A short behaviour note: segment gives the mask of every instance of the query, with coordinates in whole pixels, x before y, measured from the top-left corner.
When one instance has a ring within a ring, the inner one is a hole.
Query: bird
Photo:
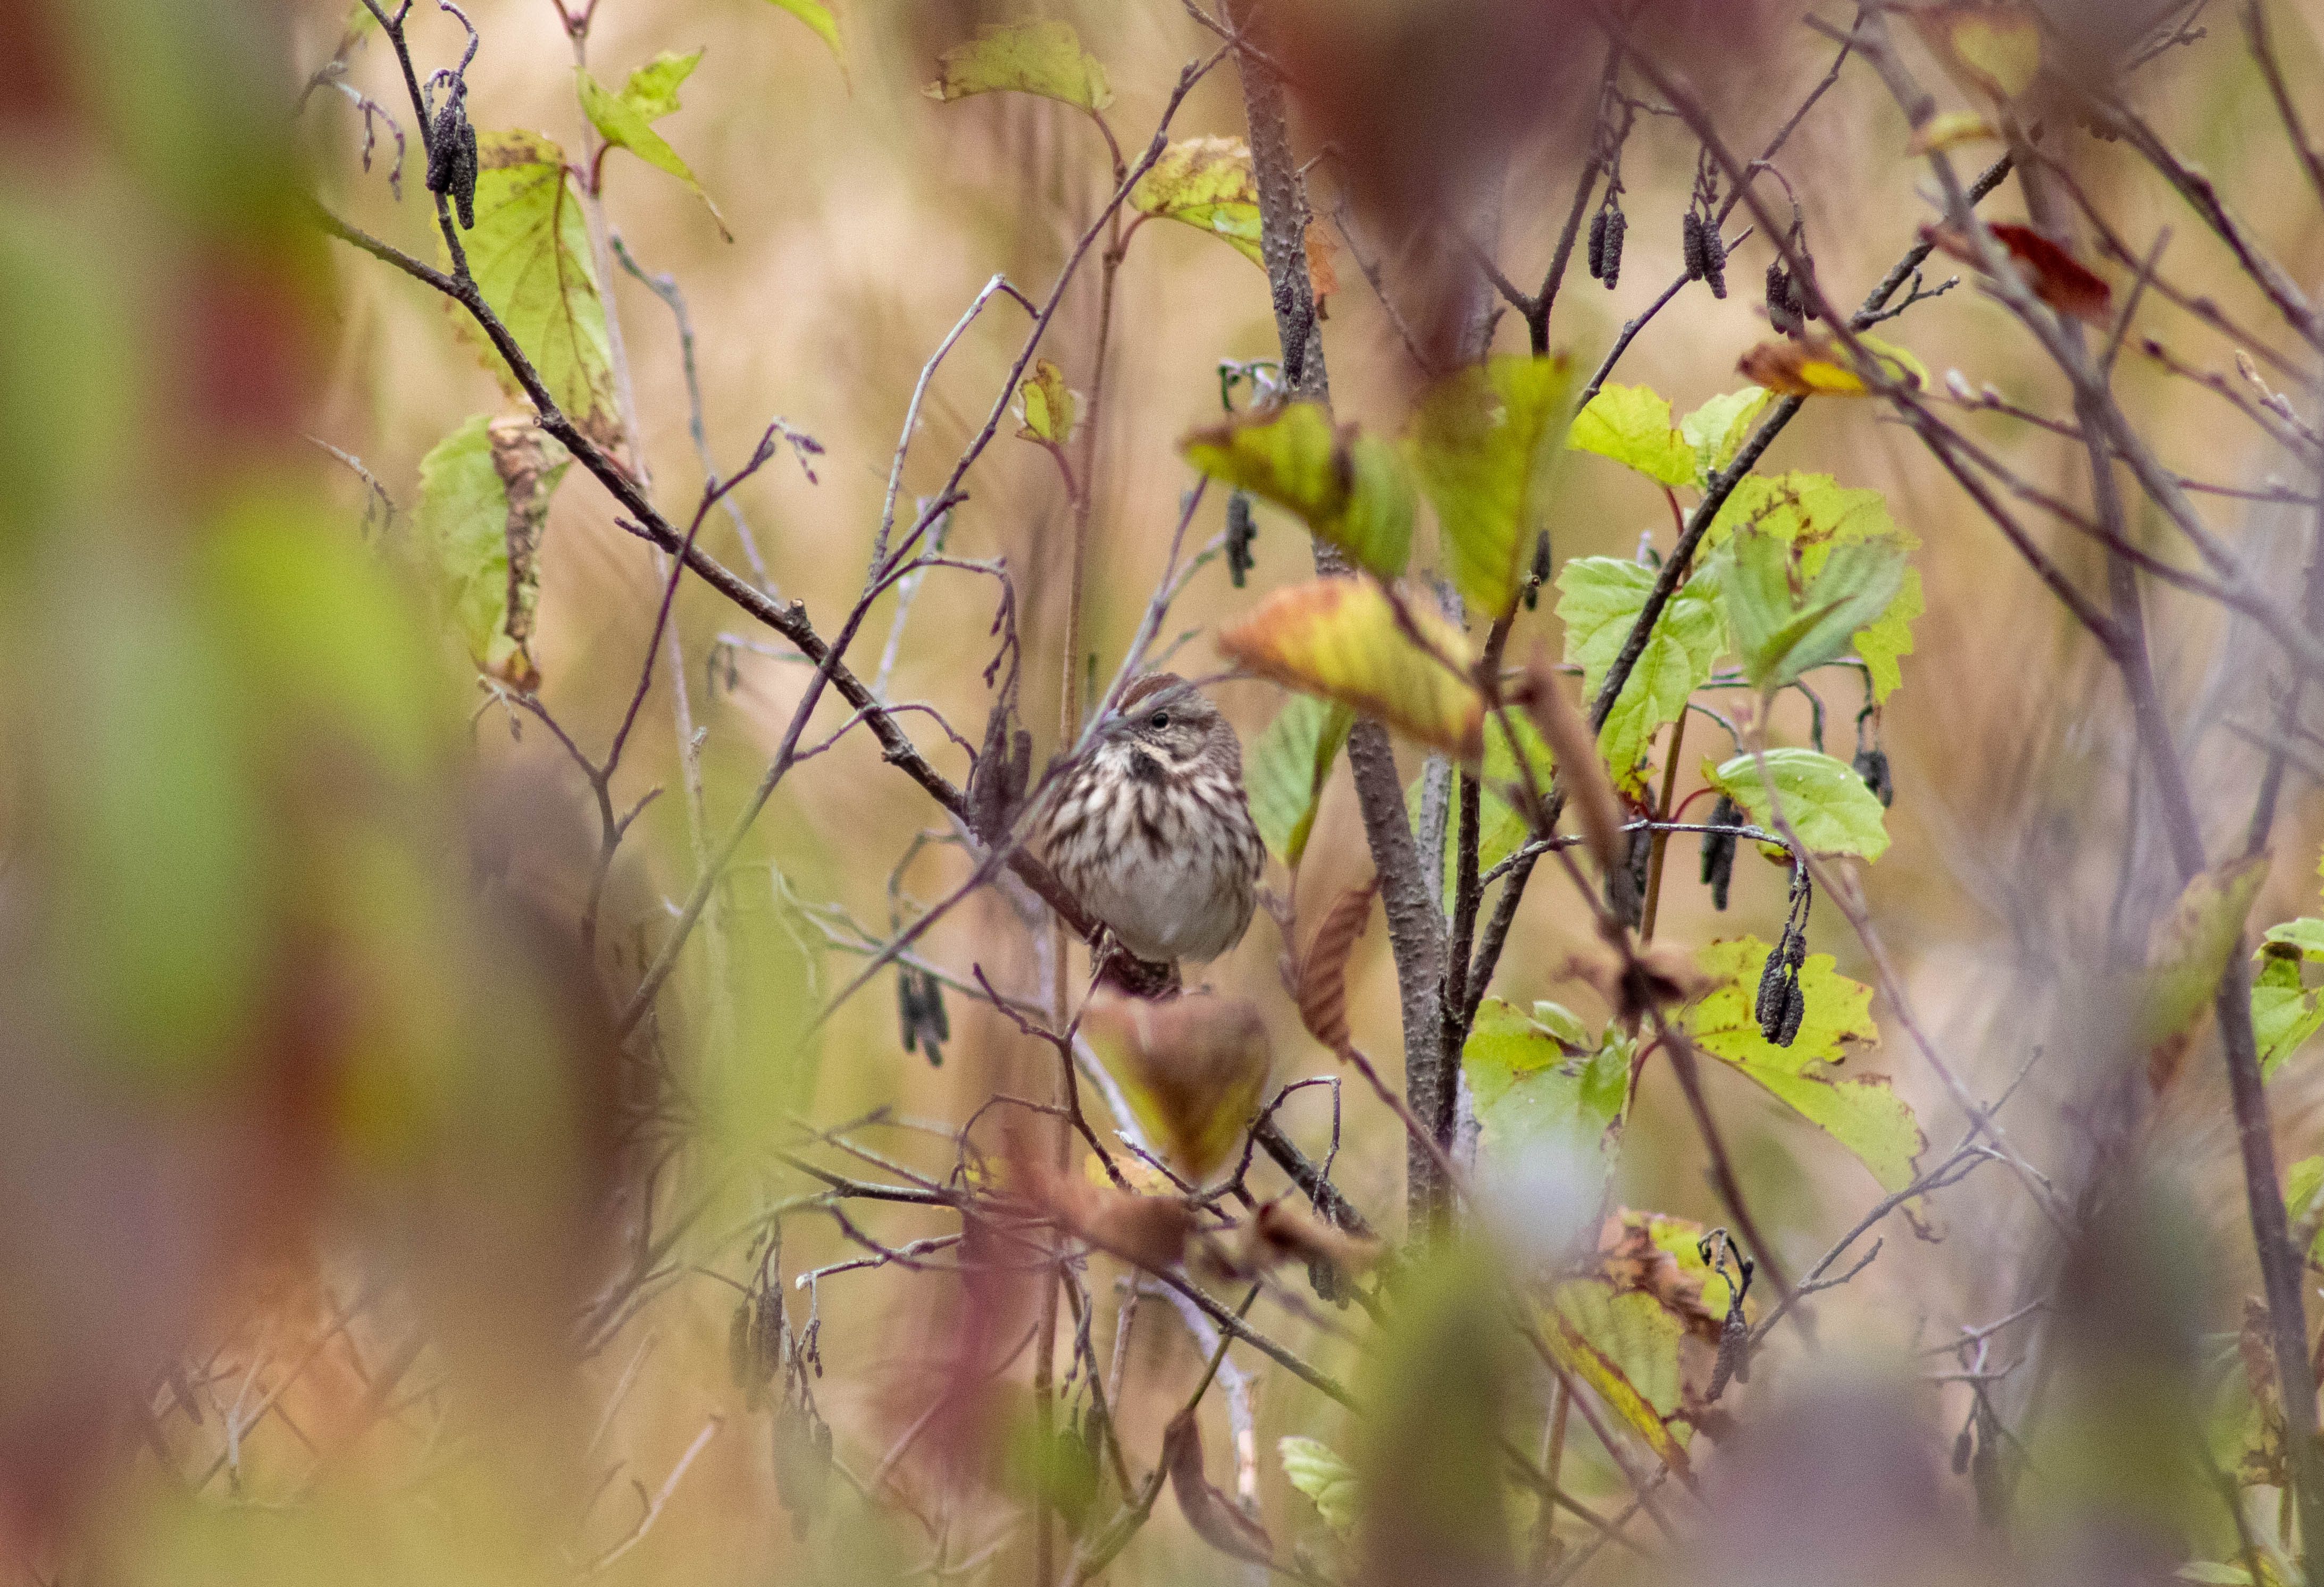
[[[1236,946],[1250,924],[1266,853],[1243,787],[1240,744],[1233,728],[1207,699],[1178,674],[1159,672],[1137,679],[1102,721],[1093,738],[1059,781],[1037,827],[1037,849],[1058,877],[1125,952],[1148,964],[1208,963]]]

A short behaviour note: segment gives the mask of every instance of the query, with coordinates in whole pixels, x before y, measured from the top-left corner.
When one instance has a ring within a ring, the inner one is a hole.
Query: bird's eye
[[[1166,729],[1169,724],[1170,719],[1167,711],[1157,711],[1149,719],[1149,727],[1157,729]]]

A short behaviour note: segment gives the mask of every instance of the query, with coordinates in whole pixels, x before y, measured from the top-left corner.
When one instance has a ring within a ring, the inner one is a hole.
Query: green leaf
[[[2263,950],[2253,992],[2252,1014],[2263,1078],[2268,1078],[2324,1026],[2324,995],[2304,988],[2298,957]]]
[[[1686,1011],[1681,1021],[1704,1052],[1736,1068],[1827,1133],[1861,1160],[1885,1189],[1894,1192],[1913,1183],[1915,1159],[1927,1144],[1912,1112],[1885,1078],[1843,1078],[1827,1070],[1847,1058],[1849,1044],[1876,1041],[1879,1034],[1869,1015],[1870,987],[1836,975],[1832,956],[1811,953],[1802,966],[1799,983],[1805,1001],[1805,1013],[1792,1046],[1781,1048],[1765,1039],[1754,1012],[1757,988],[1770,949],[1768,945],[1748,936],[1739,940],[1712,943],[1698,956],[1703,968],[1721,984]]]
[[[482,134],[475,225],[464,243],[473,274],[487,302],[530,359],[553,400],[591,439],[613,446],[620,438],[604,311],[581,207],[567,181],[565,156],[559,145],[538,134],[512,131]],[[529,399],[522,387],[465,310],[453,305],[456,327],[513,399]]]
[[[1858,541],[1887,541],[1907,555],[1919,547],[1919,538],[1893,521],[1880,491],[1841,487],[1827,475],[1794,472],[1777,476],[1747,475],[1738,483],[1707,532],[1698,556],[1706,558],[1742,526],[1751,525],[1795,548],[1800,575],[1811,583],[1820,574],[1837,547]],[[1855,635],[1855,648],[1869,670],[1877,701],[1884,701],[1902,683],[1898,658],[1913,652],[1910,622],[1925,609],[1917,571],[1908,571],[1886,610]]]
[[[1456,372],[1434,386],[1422,399],[1406,444],[1422,483],[1438,515],[1450,575],[1475,617],[1495,621],[1513,610],[1537,534],[1547,513],[1554,472],[1561,460],[1573,393],[1574,372],[1565,357],[1502,356]]]
[[[2293,949],[2301,959],[2310,961],[2324,961],[2324,920],[2302,917],[2272,927],[2264,934],[2264,942]]]
[[[1333,1533],[1344,1538],[1352,1532],[1356,1518],[1358,1482],[1354,1467],[1326,1445],[1313,1438],[1292,1436],[1280,1438],[1278,1450],[1283,1470],[1292,1486],[1313,1501],[1320,1516]]]
[[[1254,263],[1265,268],[1260,242],[1259,197],[1248,145],[1240,138],[1212,136],[1173,142],[1132,188],[1127,202],[1142,213],[1178,221],[1220,237]]]
[[[652,128],[647,117],[627,99],[605,90],[585,69],[576,68],[581,105],[594,125],[610,145],[625,149],[654,167],[679,179],[704,202],[724,237],[731,243],[733,236],[717,207],[686,163]]]
[[[1335,427],[1321,405],[1303,400],[1189,434],[1181,443],[1182,452],[1203,472],[1299,514],[1314,535],[1345,550],[1359,565],[1388,580],[1400,576],[1408,562],[1416,503],[1415,487],[1395,448],[1350,425]]]
[[[1077,420],[1080,399],[1067,386],[1063,372],[1056,363],[1044,359],[1038,361],[1032,373],[1019,383],[1015,408],[1021,423],[1017,435],[1021,438],[1053,445],[1063,445],[1070,436]]]
[[[1683,1396],[1680,1350],[1685,1329],[1681,1318],[1667,1308],[1652,1294],[1637,1289],[1618,1292],[1610,1282],[1600,1278],[1559,1283],[1551,1300],[1556,1315],[1618,1367],[1659,1419],[1666,1421],[1682,1408]]]
[[[1551,1001],[1536,1001],[1532,1006],[1532,1021],[1545,1030],[1572,1054],[1586,1053],[1598,1045],[1578,1015],[1563,1005]]]
[[[1858,855],[1868,861],[1877,860],[1888,846],[1884,808],[1849,766],[1827,756],[1804,748],[1781,748],[1765,751],[1767,780],[1772,782],[1784,815],[1800,841],[1812,852]],[[1705,762],[1706,779],[1746,810],[1754,824],[1774,832],[1773,802],[1753,756],[1746,753],[1714,767]]]
[[[1245,773],[1251,813],[1268,849],[1287,866],[1297,866],[1313,828],[1329,772],[1353,724],[1352,711],[1305,694],[1292,696],[1253,745]]]
[[[1511,1160],[1536,1153],[1554,1153],[1577,1165],[1595,1161],[1610,1172],[1611,1144],[1609,1133],[1620,1118],[1628,1087],[1628,1046],[1618,1041],[1578,1056],[1569,1050],[1570,1040],[1581,1028],[1569,1014],[1556,1025],[1542,1023],[1497,997],[1482,1001],[1462,1057],[1486,1149]]]
[[[464,640],[478,669],[527,690],[537,686],[540,675],[528,649],[539,580],[538,546],[551,493],[570,462],[563,449],[526,419],[493,421],[480,414],[470,418],[429,452],[420,465],[421,491],[417,518],[419,537],[439,580],[451,627]],[[516,555],[517,576],[511,578],[512,547]]]
[[[1694,452],[1698,478],[1705,482],[1729,465],[1773,399],[1773,393],[1761,387],[1754,386],[1709,399],[1678,423],[1681,436]]]
[[[2150,1048],[2185,1030],[2212,1003],[2224,970],[2239,946],[2244,923],[2268,868],[2264,856],[2199,874],[2186,885],[2171,910],[2156,920],[2150,931],[2144,970],[2139,977],[2137,1002],[2141,1039]]]
[[[1681,586],[1667,602],[1600,731],[1600,749],[1618,786],[1635,794],[1645,791],[1644,763],[1654,733],[1683,713],[1691,693],[1711,677],[1727,645],[1718,607],[1706,592],[1692,583]],[[1584,666],[1583,695],[1592,700],[1624,646],[1655,581],[1656,570],[1623,558],[1571,558],[1558,574],[1558,615],[1565,628],[1565,661]]]
[[[1526,822],[1511,803],[1488,783],[1480,786],[1479,865],[1480,875],[1507,858],[1524,843],[1530,832]],[[1441,901],[1448,918],[1452,912],[1457,884],[1458,817],[1456,792],[1445,821],[1442,858],[1443,895]],[[1425,777],[1416,777],[1406,789],[1407,816],[1418,832]],[[1488,718],[1489,732],[1495,724]]]
[[[1795,563],[1798,547],[1751,525],[1738,530],[1729,546],[1730,563],[1720,577],[1729,624],[1746,677],[1768,694],[1848,652],[1854,634],[1887,610],[1901,588],[1905,569],[1902,549],[1887,540],[1854,540],[1833,550],[1812,579]]]
[[[828,6],[820,0],[770,0],[772,4],[794,15],[825,42],[845,78],[847,68],[846,57],[836,23]]]
[[[679,88],[702,60],[705,50],[697,50],[687,55],[664,50],[645,65],[633,69],[618,96],[649,124],[680,110]]]
[[[948,101],[986,92],[1013,90],[1046,96],[1095,113],[1109,105],[1113,98],[1103,66],[1084,51],[1072,25],[1059,20],[981,26],[976,41],[950,48],[939,57],[940,76],[922,91],[932,99]]]
[[[1579,1323],[1554,1307],[1547,1317],[1547,1344],[1560,1364],[1589,1384],[1622,1421],[1629,1425],[1660,1460],[1684,1478],[1690,1470],[1685,1449],[1670,1430],[1663,1415],[1607,1349],[1591,1340]]]
[[[1647,387],[1606,384],[1573,418],[1567,442],[1569,448],[1597,453],[1669,487],[1699,483],[1702,469],[1697,446],[1673,426],[1669,402]]]
[[[2319,1192],[2324,1192],[2324,1156],[2311,1156],[2295,1162],[2285,1172],[2285,1197],[2287,1218],[2296,1235],[2301,1224],[2318,1216],[2317,1199]],[[2317,1219],[2316,1231],[2309,1247],[2308,1261],[2324,1266],[2324,1219]]]

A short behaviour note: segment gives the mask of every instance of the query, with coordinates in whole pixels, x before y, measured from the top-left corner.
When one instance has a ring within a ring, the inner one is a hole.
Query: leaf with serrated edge
[[[1702,590],[1691,583],[1681,587],[1669,601],[1600,731],[1600,750],[1618,786],[1636,795],[1646,785],[1641,768],[1655,732],[1681,715],[1692,691],[1710,679],[1727,645],[1719,609]],[[1618,656],[1656,579],[1656,570],[1618,557],[1570,558],[1556,578],[1559,619],[1565,628],[1565,661],[1584,665],[1583,697],[1594,701],[1610,665]]]
[[[1085,52],[1073,26],[1060,20],[982,26],[976,41],[946,50],[939,58],[940,76],[922,91],[929,97],[945,102],[990,91],[1014,90],[1052,98],[1094,113],[1106,107],[1113,99],[1103,66]]]
[[[1212,136],[1186,140],[1169,145],[1130,190],[1127,202],[1141,213],[1178,221],[1221,238],[1254,263],[1265,267],[1261,250],[1259,196],[1248,145],[1240,138]]]
[[[1893,1192],[1913,1183],[1915,1160],[1927,1143],[1910,1109],[1884,1078],[1845,1078],[1822,1071],[1848,1056],[1849,1043],[1877,1041],[1878,1033],[1869,1015],[1870,987],[1837,975],[1831,955],[1809,954],[1799,971],[1805,1012],[1793,1044],[1785,1049],[1766,1040],[1753,1008],[1770,946],[1754,938],[1712,943],[1698,954],[1699,963],[1720,984],[1683,1013],[1681,1022],[1704,1053],[1734,1066],[1853,1153],[1886,1189]]]
[[[1387,579],[1401,575],[1408,560],[1416,500],[1412,482],[1394,447],[1350,426],[1335,426],[1321,405],[1302,401],[1190,433],[1180,445],[1188,460],[1211,477],[1298,513],[1313,534],[1346,551],[1360,565]]]
[[[1765,751],[1767,779],[1773,783],[1786,819],[1800,840],[1812,853],[1858,854],[1868,861],[1877,860],[1888,846],[1884,808],[1849,765],[1805,748],[1780,748]],[[1717,766],[1704,762],[1705,779],[1744,808],[1753,823],[1771,832],[1776,830],[1771,800],[1754,757],[1748,753]]]
[[[1717,515],[1698,552],[1699,564],[1721,546],[1738,525],[1752,524],[1797,546],[1799,573],[1811,581],[1820,573],[1836,546],[1861,540],[1890,540],[1908,555],[1919,548],[1919,537],[1895,522],[1879,491],[1840,486],[1830,475],[1794,472],[1778,476],[1746,475]],[[1914,651],[1909,622],[1924,609],[1918,572],[1910,570],[1886,610],[1855,636],[1856,650],[1870,670],[1876,702],[1885,702],[1901,683],[1900,657]]]
[[[1295,1489],[1313,1501],[1319,1515],[1333,1533],[1344,1538],[1351,1533],[1355,1523],[1358,1484],[1354,1468],[1328,1446],[1313,1438],[1287,1435],[1278,1441],[1278,1453],[1286,1478]]]
[[[1526,562],[1546,515],[1573,396],[1574,371],[1563,356],[1539,358],[1501,356],[1448,376],[1423,394],[1406,445],[1424,489],[1437,511],[1449,573],[1476,618],[1496,619],[1509,613],[1522,587]]]
[[[716,206],[685,161],[652,128],[647,117],[623,96],[608,92],[585,69],[576,68],[581,105],[594,125],[609,144],[627,150],[649,164],[679,179],[703,201],[724,237],[731,243],[733,236]]]
[[[2269,1078],[2281,1064],[2300,1050],[2324,1025],[2324,994],[2304,987],[2296,959],[2263,953],[2252,995],[2252,1014],[2263,1078]]]
[[[1669,401],[1646,386],[1606,385],[1576,414],[1568,435],[1568,448],[1600,454],[1666,486],[1692,485],[1701,482],[1701,463],[1695,445],[1673,425]]]
[[[1744,526],[1729,544],[1731,564],[1721,581],[1729,622],[1746,677],[1764,693],[1772,693],[1848,652],[1853,633],[1877,619],[1893,604],[1905,573],[1902,548],[1886,540],[1853,541],[1835,548],[1803,592],[1795,592],[1791,573],[1791,545],[1753,526]]]
[[[1709,399],[1678,422],[1681,436],[1695,453],[1698,479],[1705,481],[1729,464],[1774,396],[1764,388],[1754,386]]]
[[[1247,760],[1245,780],[1253,819],[1269,852],[1288,866],[1296,866],[1304,854],[1329,773],[1353,722],[1351,710],[1304,694],[1294,694],[1256,741]]]
[[[632,72],[618,96],[648,122],[659,120],[680,110],[679,88],[703,59],[704,50],[683,55],[666,50]]]
[[[1279,591],[1219,638],[1220,649],[1243,667],[1296,689],[1347,703],[1416,739],[1466,759],[1480,752],[1483,709],[1481,697],[1466,675],[1472,660],[1465,636],[1443,619],[1416,607],[1408,612],[1415,628],[1429,638],[1434,654],[1424,650],[1404,631],[1382,588],[1367,579],[1333,577]]]
[[[620,440],[604,311],[581,206],[570,188],[562,148],[539,134],[513,132],[481,134],[475,226],[464,242],[473,275],[486,301],[530,361],[553,400],[592,439],[610,447]],[[454,324],[512,399],[528,399],[527,393],[464,309],[456,311]]]

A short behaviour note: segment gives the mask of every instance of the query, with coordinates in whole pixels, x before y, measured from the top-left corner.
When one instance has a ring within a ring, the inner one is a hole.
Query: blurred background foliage
[[[1019,1520],[1037,1488],[1064,1505],[1078,1455],[1038,1432],[1022,1364],[962,1383],[973,1336],[1007,1344],[1032,1303],[1010,1280],[986,1287],[881,1265],[786,1294],[769,1321],[763,1276],[862,1252],[826,1219],[772,1216],[811,1187],[770,1154],[805,1122],[936,1121],[882,1138],[941,1173],[949,1133],[996,1092],[1047,1095],[1048,1049],[956,995],[940,1066],[906,1050],[884,980],[816,1023],[863,940],[966,875],[957,852],[912,847],[939,815],[863,733],[785,779],[746,841],[721,904],[723,946],[683,961],[641,1047],[613,1029],[696,873],[666,665],[607,795],[646,804],[607,884],[594,954],[573,931],[596,864],[595,794],[544,728],[475,672],[434,578],[406,555],[425,509],[422,458],[477,417],[514,412],[435,293],[323,241],[308,196],[397,247],[434,258],[416,129],[391,53],[337,1],[21,0],[0,7],[0,1553],[29,1582],[862,1581],[1030,1574]],[[1894,763],[1893,847],[1867,891],[1921,1008],[1991,1096],[2043,1053],[2012,1105],[2013,1128],[2072,1193],[2116,1153],[2143,1187],[2064,1252],[1999,1172],[1931,1199],[1932,1243],[1892,1228],[1886,1252],[1816,1308],[1813,1345],[1788,1332],[1720,1460],[1733,1469],[1708,1559],[1757,1580],[1990,1579],[1976,1497],[1992,1466],[1940,1463],[1954,1428],[1978,1422],[1923,1352],[2037,1292],[2054,1294],[2059,1329],[2027,1376],[2044,1411],[2023,1503],[2045,1580],[2146,1580],[2177,1544],[2234,1555],[2197,1449],[2255,1287],[2223,1087],[2205,1060],[2127,1137],[2092,1028],[2116,855],[2144,818],[2125,801],[2126,718],[2087,643],[1910,439],[1871,403],[1820,404],[1765,465],[1885,491],[1928,592],[1904,688],[1880,724]],[[825,624],[856,589],[920,366],[996,271],[1038,294],[1111,186],[1106,150],[1068,107],[1018,94],[938,104],[920,92],[990,0],[838,0],[832,38],[767,0],[603,0],[586,40],[588,70],[612,86],[663,51],[703,51],[678,110],[654,124],[717,210],[641,161],[604,166],[605,213],[629,254],[682,288],[690,353],[666,302],[618,268],[609,279],[639,421],[665,511],[692,502],[688,357],[711,456],[732,472],[771,415],[821,445],[761,469],[703,541]],[[1486,1580],[1523,1556],[1528,1528],[1471,1491],[1476,1439],[1540,1436],[1545,1386],[1503,1359],[1462,1262],[1520,1260],[1538,1214],[1521,1179],[1494,1252],[1453,1252],[1375,1361],[1329,1315],[1254,1315],[1389,1409],[1360,1430],[1330,1399],[1242,1352],[1229,1358],[1250,1420],[1207,1402],[1210,1472],[1321,1561],[1337,1544],[1270,1452],[1298,1434],[1351,1454],[1365,1476],[1424,1467],[1365,1522],[1403,1580]],[[1499,183],[1500,255],[1521,280],[1547,258],[1582,151],[1572,18],[1557,6],[1305,6],[1299,62],[1320,89],[1300,128],[1340,147],[1366,225]],[[1142,228],[1121,270],[1102,413],[1084,638],[1109,674],[1159,576],[1188,472],[1178,437],[1218,420],[1221,362],[1277,352],[1264,272],[1191,227]],[[662,588],[612,502],[576,470],[554,485],[530,646],[541,700],[584,746],[604,746],[631,702]],[[1925,219],[1902,119],[1868,74],[1851,71],[1801,126],[1785,155],[1822,273],[1848,301],[1878,278]],[[2229,27],[2149,67],[2140,99],[2282,258],[2324,259],[2291,152]],[[1069,504],[1040,448],[1003,436],[973,474],[948,545],[1007,557],[1038,764],[1057,747]],[[673,627],[720,831],[758,781],[808,672],[697,581],[679,588]],[[1865,1169],[1751,1087],[1721,1085],[1712,1098],[1762,1221],[1796,1272],[1878,1200]],[[2258,754],[2222,725],[2267,702],[2253,637],[2175,599],[2158,602],[2158,656],[2206,811],[2240,811]],[[1629,259],[1618,289],[1570,276],[1552,327],[1586,368],[1677,271],[1693,149],[1674,122],[1649,117],[1625,156]],[[476,0],[469,115],[586,148],[575,50],[548,0]],[[1756,145],[1829,67],[1830,49],[1775,7],[1696,8],[1686,60],[1739,142]],[[895,662],[890,697],[936,705],[972,738],[995,646],[989,581],[926,581]],[[1214,43],[1175,3],[1034,7],[1072,23],[1107,78],[1134,151],[1182,66]],[[1627,356],[1681,412],[1740,385],[1734,361],[1766,334],[1754,293],[1684,293]],[[2248,487],[2293,466],[2225,403],[2126,358],[2125,400],[2172,461]],[[1343,251],[1324,333],[1340,414],[1401,430],[1420,372]],[[1931,367],[2059,412],[2055,371],[2037,366],[1971,288],[1883,327]],[[1666,1069],[1652,1068],[1620,1157],[1616,1200],[1716,1224],[1720,1208]],[[982,420],[1022,322],[997,303],[932,383],[903,498],[931,491]],[[1557,557],[1635,555],[1643,535],[1668,543],[1662,494],[1593,458],[1565,469],[1553,523]],[[1130,1332],[1122,1440],[1142,1472],[1210,1353],[1166,1304],[1148,1302]],[[1215,671],[1210,630],[1308,574],[1296,520],[1262,507],[1250,590],[1213,564],[1186,589],[1184,671]],[[2126,235],[2178,227],[2170,263],[2246,322],[2266,317],[2166,196],[2098,150],[2087,174]],[[1566,969],[1590,925],[1544,887],[1521,916],[1496,995],[1605,1014]],[[1213,984],[1252,998],[1281,1081],[1335,1067],[1303,1031],[1275,972],[1281,943],[1262,921]],[[1783,868],[1740,859],[1729,915],[1685,884],[1665,895],[1662,930],[1690,945],[1779,930]],[[1404,1194],[1401,1132],[1351,1089],[1338,1182],[1391,1231]],[[1036,985],[1036,945],[990,894],[934,931],[928,958]],[[2313,912],[2319,830],[2312,784],[2298,776],[2255,919]],[[1228,1563],[1167,1503],[1109,1578],[1213,1580]],[[1368,870],[1344,770],[1324,798],[1303,895],[1333,897]],[[1357,1040],[1392,1055],[1397,987],[1382,942],[1360,944],[1350,972]],[[1074,388],[1090,378],[1096,277],[1076,281],[1045,347]],[[1959,1120],[1895,1039],[1849,1061],[1887,1076],[1948,1142]],[[1973,422],[2035,479],[2066,474],[2075,445],[1997,416]],[[2324,1148],[2313,1073],[2271,1090],[2287,1163]],[[2313,5],[2273,8],[2306,103],[2324,86]],[[1199,86],[1176,134],[1240,134],[1230,69]],[[2239,509],[2241,543],[2292,566],[2302,527],[2283,508]],[[2193,319],[2151,298],[2143,331],[2223,367]],[[1248,743],[1280,693],[1254,682],[1214,691]],[[422,6],[410,26],[424,64],[456,60],[452,17]],[[1623,1498],[1620,1473],[1571,1451],[1568,1481],[1593,1504]],[[335,83],[307,85],[336,56],[345,83],[396,112],[402,151]],[[878,1210],[890,1245],[955,1232],[933,1212]],[[1871,979],[1856,940],[1821,914],[1811,944]],[[1320,1105],[1286,1124],[1317,1156],[1331,1133]],[[869,672],[895,608],[877,606],[854,662]],[[966,759],[914,723],[925,751],[956,782]],[[1546,601],[1518,635],[1562,640]]]

